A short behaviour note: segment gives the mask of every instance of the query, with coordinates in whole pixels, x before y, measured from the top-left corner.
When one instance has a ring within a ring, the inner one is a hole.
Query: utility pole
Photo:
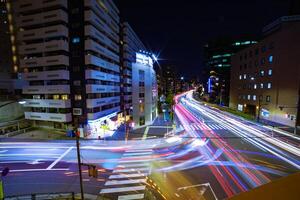
[[[297,133],[297,124],[299,116],[300,108],[300,83],[299,81],[298,92],[298,101],[296,107],[295,123],[294,132],[295,136]]]
[[[82,200],[84,200],[83,186],[82,177],[81,159],[80,155],[80,151],[79,136],[80,136],[78,132],[77,131],[76,137],[76,141],[77,155],[78,163],[78,167],[80,182],[81,199]]]
[[[258,109],[257,113],[258,111],[257,116],[257,122],[261,121],[260,120],[260,116],[261,104],[261,96],[259,96],[258,104],[258,108],[257,111]]]

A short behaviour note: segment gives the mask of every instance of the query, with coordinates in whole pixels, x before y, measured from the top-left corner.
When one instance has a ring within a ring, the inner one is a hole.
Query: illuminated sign
[[[139,53],[136,53],[136,63],[139,63],[144,65],[148,65],[152,67],[153,65],[153,61],[151,57],[147,55]]]
[[[268,118],[270,116],[270,112],[266,109],[262,108],[261,111],[261,115],[264,117]]]

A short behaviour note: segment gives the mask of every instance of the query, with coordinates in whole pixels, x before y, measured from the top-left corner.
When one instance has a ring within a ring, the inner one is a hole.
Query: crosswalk
[[[151,161],[151,157],[153,153],[151,149],[130,149],[125,152],[122,157],[119,161],[117,166],[112,172],[108,179],[105,183],[104,188],[100,192],[100,196],[107,197],[113,199],[123,200],[144,199],[144,193],[146,189],[147,176],[150,174],[151,170],[150,161]]]
[[[195,124],[189,124],[185,125],[185,127],[189,127],[191,130],[195,131],[212,130],[228,130],[228,127],[224,126],[225,125],[215,123],[203,124],[199,124],[193,123]],[[184,129],[185,128],[181,125],[180,124],[180,129]]]

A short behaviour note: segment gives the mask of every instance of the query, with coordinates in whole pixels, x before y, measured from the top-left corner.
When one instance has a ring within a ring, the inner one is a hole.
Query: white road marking
[[[125,153],[122,155],[128,157],[131,156],[145,155],[153,154],[152,153],[152,152],[138,152],[134,153]]]
[[[149,162],[153,159],[143,159],[141,160],[120,160],[119,163],[138,163],[141,162],[139,163],[145,162]]]
[[[111,180],[106,182],[105,185],[106,186],[115,185],[130,184],[136,184],[145,183],[146,181],[146,179],[133,179],[131,180]]]
[[[144,194],[135,194],[131,195],[123,195],[118,197],[118,200],[133,200],[140,199],[144,199]]]
[[[149,174],[145,173],[137,173],[135,174],[125,174],[111,175],[110,174],[109,179],[117,179],[128,178],[143,177],[147,176]]]
[[[51,169],[64,157],[74,148],[72,147],[71,147],[67,150],[58,158],[50,165],[46,168],[48,169]]]
[[[112,172],[115,173],[126,173],[130,172],[145,171],[150,171],[150,168],[128,168],[126,169],[117,169]]]
[[[135,164],[122,164],[117,166],[117,168],[123,168],[138,167],[144,167],[149,166],[149,163],[137,163]]]
[[[130,187],[114,188],[102,189],[100,192],[100,194],[113,193],[123,192],[136,191],[141,190],[145,190],[146,186],[133,186],[135,187]]]
[[[8,172],[28,172],[43,171],[67,171],[70,169],[68,168],[57,168],[55,169],[25,169],[11,170]],[[1,169],[0,172],[2,172]]]
[[[0,157],[15,156],[57,156],[60,154],[0,154]]]

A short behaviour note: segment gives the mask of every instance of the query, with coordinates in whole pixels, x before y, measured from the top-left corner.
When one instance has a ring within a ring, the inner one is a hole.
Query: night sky
[[[232,37],[245,35],[252,35],[257,38],[260,34],[262,29],[265,25],[281,16],[288,14],[289,4],[289,0],[204,0],[186,0],[182,1],[176,0],[117,0],[116,2],[121,11],[124,18],[128,21],[147,48],[157,54],[160,52],[160,63],[165,63],[172,64],[177,67],[180,73],[185,76],[189,77],[200,74],[203,65],[203,45],[209,40],[221,36],[228,36]]]

